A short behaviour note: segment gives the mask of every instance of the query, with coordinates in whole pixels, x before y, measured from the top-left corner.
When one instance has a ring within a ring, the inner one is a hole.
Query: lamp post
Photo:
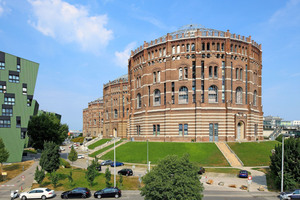
[[[149,160],[148,147],[148,138],[147,141],[147,170],[149,167],[148,166]]]
[[[284,167],[284,138],[290,136],[289,134],[282,134],[282,159],[281,174],[281,192],[283,192],[283,181]]]
[[[116,158],[115,145],[115,135],[114,137],[114,187],[116,187]]]

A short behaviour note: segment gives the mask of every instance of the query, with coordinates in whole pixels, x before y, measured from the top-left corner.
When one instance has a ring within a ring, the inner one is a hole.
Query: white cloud
[[[80,46],[82,50],[89,51],[94,53],[98,53],[100,49],[104,48],[113,37],[113,32],[104,27],[108,21],[107,15],[90,16],[89,11],[83,6],[76,5],[72,5],[68,3],[61,0],[27,0],[32,5],[33,9],[33,14],[36,19],[29,22],[32,26],[43,34],[58,40],[64,43],[76,43]]]
[[[290,26],[299,25],[300,19],[299,11],[300,5],[300,0],[291,0],[286,3],[285,7],[282,8],[278,10],[273,14],[269,20],[269,24],[273,24],[279,27],[284,26]]]
[[[133,42],[129,44],[125,47],[124,51],[120,52],[116,51],[115,54],[116,59],[115,62],[117,65],[123,68],[127,68],[128,62],[129,56],[130,58],[131,50],[134,50],[135,45],[136,47],[136,42]]]
[[[4,12],[5,1],[0,0],[0,17]]]

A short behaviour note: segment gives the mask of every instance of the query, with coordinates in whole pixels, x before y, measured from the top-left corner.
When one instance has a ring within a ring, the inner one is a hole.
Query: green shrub
[[[60,158],[60,165],[65,167],[66,168],[70,168],[71,166],[69,162],[62,158]]]

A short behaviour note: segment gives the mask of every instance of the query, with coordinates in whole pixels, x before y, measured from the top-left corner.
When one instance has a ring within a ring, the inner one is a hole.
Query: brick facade
[[[251,140],[263,139],[263,116],[261,100],[261,82],[262,56],[261,45],[256,44],[251,38],[220,31],[190,26],[182,30],[169,34],[144,45],[132,52],[129,62],[128,75],[130,86],[131,105],[128,137],[137,140],[143,140],[148,139],[158,141],[222,141]]]

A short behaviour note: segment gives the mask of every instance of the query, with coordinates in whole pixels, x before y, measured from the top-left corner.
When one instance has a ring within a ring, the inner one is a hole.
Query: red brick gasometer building
[[[128,69],[128,80],[130,87],[131,110],[130,109],[128,138],[134,138],[135,140],[180,141],[227,141],[263,139],[263,117],[261,96],[262,92],[261,84],[262,56],[261,46],[251,40],[251,36],[247,37],[216,30],[210,29],[195,25],[188,25],[180,30],[154,40],[133,51],[129,60]]]

